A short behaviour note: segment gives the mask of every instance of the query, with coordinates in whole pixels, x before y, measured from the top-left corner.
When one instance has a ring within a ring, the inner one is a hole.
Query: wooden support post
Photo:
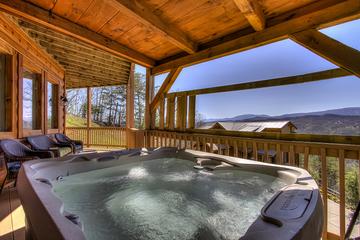
[[[43,98],[44,104],[43,106],[44,110],[42,118],[43,123],[42,124],[43,133],[46,134],[47,134],[48,128],[48,107],[49,107],[47,103],[48,95],[52,93],[49,93],[48,91],[47,82],[48,78],[47,74],[48,75],[46,71],[42,71],[42,87],[44,95]]]
[[[159,129],[164,129],[165,112],[165,99],[163,96],[160,98],[159,113]]]
[[[16,69],[17,73],[17,84],[18,82],[17,91],[17,96],[18,108],[17,113],[18,117],[17,122],[17,132],[18,130],[17,136],[18,138],[22,138],[23,136],[23,57],[22,55],[18,53],[17,56],[17,65]]]
[[[167,106],[166,123],[166,128],[169,129],[174,129],[175,105],[175,97],[173,96],[169,96],[167,99]]]
[[[157,106],[161,97],[168,93],[168,92],[177,78],[180,73],[182,69],[183,68],[175,68],[171,70],[166,78],[162,84],[156,95],[152,100],[151,105],[151,109],[154,110]]]
[[[186,127],[187,106],[187,96],[180,96],[176,98],[178,99],[177,100],[176,119],[176,128],[180,130],[184,130]]]
[[[193,96],[189,96],[189,104],[188,121],[188,128],[191,129],[195,128],[195,124],[196,108],[196,95],[191,95]]]
[[[87,147],[90,147],[90,139],[91,139],[90,135],[91,119],[91,114],[92,116],[91,109],[91,102],[92,96],[91,91],[91,87],[87,87]]]
[[[145,128],[148,130],[152,128],[151,124],[152,120],[150,105],[151,102],[153,97],[154,89],[154,79],[152,75],[151,77],[150,71],[151,73],[151,69],[147,68],[146,71],[146,87],[145,106]]]
[[[133,128],[135,127],[134,120],[134,72],[135,64],[133,63],[131,63],[129,78],[127,86],[126,105],[126,127],[129,128]]]

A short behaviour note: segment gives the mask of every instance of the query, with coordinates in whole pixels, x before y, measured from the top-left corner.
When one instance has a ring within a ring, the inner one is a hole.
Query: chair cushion
[[[21,162],[8,162],[7,164],[9,172],[18,172],[21,167]]]
[[[65,156],[71,153],[72,153],[72,149],[69,147],[60,147],[59,150],[60,157]]]

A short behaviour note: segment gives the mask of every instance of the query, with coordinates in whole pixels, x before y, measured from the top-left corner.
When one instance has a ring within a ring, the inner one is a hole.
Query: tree
[[[145,75],[140,73],[135,73],[134,78],[134,109],[135,127],[140,129],[144,128],[144,118],[145,106],[145,102],[146,84]]]
[[[346,172],[345,177],[345,188],[346,192],[345,196],[346,198],[346,202],[354,209],[355,209],[358,203],[359,199],[359,187],[358,170],[357,172],[355,168],[350,169],[352,170]]]

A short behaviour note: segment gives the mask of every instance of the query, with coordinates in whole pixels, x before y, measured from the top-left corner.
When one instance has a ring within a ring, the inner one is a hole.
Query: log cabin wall
[[[65,109],[59,98],[65,94],[64,69],[49,55],[43,50],[31,39],[27,35],[16,23],[11,17],[3,13],[0,13],[0,53],[3,58],[4,66],[2,86],[4,86],[0,102],[1,117],[0,139],[11,138],[22,138],[33,135],[56,133],[64,131],[64,117]],[[25,84],[32,87],[26,89],[30,91],[25,107],[23,97]],[[24,116],[24,111],[26,111],[26,115],[31,115],[30,123],[23,120],[30,116]]]

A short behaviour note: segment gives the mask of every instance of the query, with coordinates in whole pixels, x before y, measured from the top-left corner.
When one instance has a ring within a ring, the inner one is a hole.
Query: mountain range
[[[360,135],[360,107],[348,107],[350,108],[330,109],[332,110],[321,111],[302,113],[297,113],[287,114],[276,116],[263,115],[249,114],[240,115],[230,118],[206,119],[205,122],[214,122],[219,121],[232,122],[255,121],[285,121],[283,120],[291,121],[297,128],[297,133],[327,134],[346,135]]]

